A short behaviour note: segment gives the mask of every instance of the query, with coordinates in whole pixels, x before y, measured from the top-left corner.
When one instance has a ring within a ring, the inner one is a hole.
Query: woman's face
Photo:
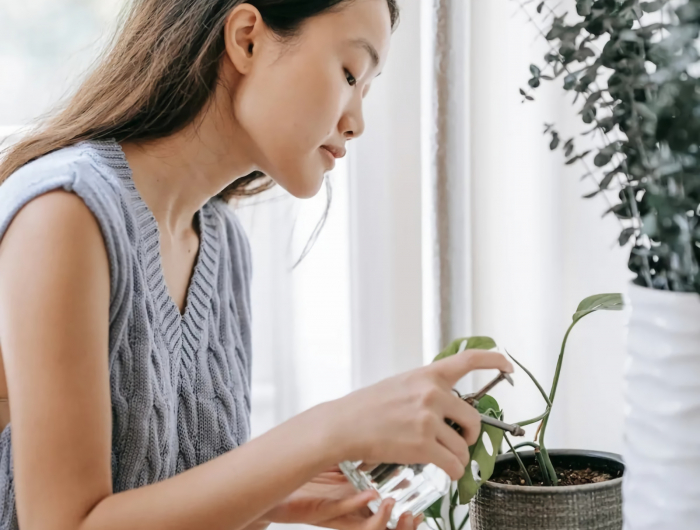
[[[271,177],[294,196],[302,198],[315,195],[321,187],[324,174],[334,167],[336,158],[344,157],[346,142],[361,135],[364,129],[362,105],[371,83],[381,70],[387,56],[391,33],[390,15],[386,0],[352,0],[339,8],[310,19],[304,25],[298,37],[288,42],[280,41],[266,28],[254,27],[245,29],[245,20],[258,12],[249,6],[238,6],[250,11],[237,24],[234,16],[227,27],[227,50],[239,75],[233,101],[233,109],[238,125],[248,138],[254,165]],[[243,56],[253,45],[248,58]]]

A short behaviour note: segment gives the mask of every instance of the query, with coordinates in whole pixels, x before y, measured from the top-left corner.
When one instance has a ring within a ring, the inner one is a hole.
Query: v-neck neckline
[[[183,361],[187,365],[191,365],[204,333],[216,277],[219,254],[216,250],[219,237],[215,212],[209,202],[196,213],[199,227],[200,239],[198,253],[187,290],[183,314],[170,294],[165,281],[160,248],[160,233],[155,217],[137,189],[133,180],[133,173],[119,143],[113,140],[92,142],[101,146],[100,153],[104,155],[105,143],[113,147],[113,155],[105,162],[115,170],[128,196],[135,215],[147,284],[153,296],[155,308],[160,317],[161,332],[170,352],[183,351]]]

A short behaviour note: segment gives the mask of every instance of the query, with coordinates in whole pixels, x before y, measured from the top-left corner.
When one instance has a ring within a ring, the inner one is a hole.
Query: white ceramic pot
[[[626,530],[665,530],[700,529],[700,295],[693,293],[677,293],[656,290],[630,285],[629,293],[632,309],[629,327],[626,375],[625,447],[623,456],[626,468],[623,478],[623,504],[624,526]]]

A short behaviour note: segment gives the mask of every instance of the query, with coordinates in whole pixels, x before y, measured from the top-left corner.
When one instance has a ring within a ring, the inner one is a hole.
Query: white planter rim
[[[630,292],[634,293],[635,297],[645,297],[649,300],[666,300],[670,298],[669,295],[681,299],[696,300],[700,299],[700,295],[696,292],[683,292],[657,289],[646,287],[630,281],[628,284]]]

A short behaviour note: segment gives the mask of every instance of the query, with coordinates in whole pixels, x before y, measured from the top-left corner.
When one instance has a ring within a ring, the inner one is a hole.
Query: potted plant
[[[620,223],[619,245],[630,247],[629,268],[637,275],[628,289],[632,310],[629,333],[626,387],[624,510],[626,529],[692,528],[700,522],[700,444],[695,440],[700,429],[700,181],[700,86],[697,43],[700,32],[700,0],[576,0],[576,15],[558,14],[548,1],[524,2],[516,0],[551,48],[540,65],[530,65],[529,87],[520,91],[525,101],[534,100],[533,93],[541,83],[557,80],[572,94],[573,104],[588,130],[580,137],[564,139],[552,124],[544,124],[552,150],[563,149],[567,164],[582,164],[585,176],[596,183],[586,198],[601,197],[609,202],[607,213],[615,215]],[[583,139],[588,148],[577,148]]]
[[[545,391],[533,374],[512,356],[513,361],[527,374],[540,391],[545,403],[545,410],[536,417],[515,423],[521,426],[539,423],[534,441],[526,441],[515,445],[502,430],[484,424],[478,442],[470,448],[471,462],[464,475],[450,493],[426,511],[426,516],[437,530],[462,530],[471,517],[471,530],[511,530],[622,529],[621,485],[624,466],[619,455],[591,451],[549,450],[546,441],[547,426],[555,399],[569,335],[574,326],[584,317],[599,310],[619,310],[623,308],[623,297],[618,294],[603,294],[586,298],[579,304],[563,340],[549,394]],[[472,337],[455,341],[437,356],[436,360],[470,348],[494,349],[497,345],[490,337]],[[489,395],[478,401],[479,412],[501,419],[503,414],[496,400]],[[459,506],[471,503],[467,515]],[[503,441],[506,445],[506,453],[498,455]]]

